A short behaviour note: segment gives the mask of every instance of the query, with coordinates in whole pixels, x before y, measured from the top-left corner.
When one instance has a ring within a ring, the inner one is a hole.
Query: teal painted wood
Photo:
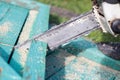
[[[83,56],[100,64],[103,64],[104,65],[112,68],[119,71],[120,69],[120,61],[112,59],[106,56],[100,51],[98,50],[97,46],[93,43],[86,40],[80,38],[80,39],[75,40],[71,42],[62,48],[67,49],[68,52],[74,54],[78,56]]]
[[[21,29],[27,16],[28,12],[28,10],[20,7],[4,3],[1,2],[0,5],[1,3],[0,8],[2,5],[2,9],[5,9],[5,11],[7,7],[7,10],[0,22],[0,31],[1,29],[0,34],[0,42],[6,44],[13,46],[14,46],[15,43],[17,39]],[[3,14],[2,11],[0,14]],[[6,8],[3,8],[4,7]]]
[[[48,27],[49,23],[48,25],[49,19],[50,6],[45,5],[43,4],[39,4],[39,8],[38,11],[39,13],[36,19],[34,24],[33,25],[32,29],[35,29],[33,30],[32,31],[30,35],[30,39],[31,38],[36,35],[39,34],[40,34],[46,31],[47,29],[48,31]]]
[[[37,2],[33,0],[25,1],[27,0],[2,0],[0,1],[8,2],[8,3],[23,7],[24,7],[31,10],[37,10],[39,13],[36,19],[34,24],[33,25],[33,29],[35,29],[31,32],[30,37],[30,38],[35,35],[38,34],[42,33],[48,29],[48,24],[49,18],[48,20],[49,16],[50,15],[48,15],[50,10],[50,6]]]
[[[89,59],[97,62],[104,65],[112,68],[116,70],[120,71],[120,61],[115,60],[108,57],[101,53],[98,49],[94,48],[93,49],[89,49],[87,50],[82,54],[80,55],[84,56]],[[92,57],[90,56],[93,55]],[[94,49],[94,53],[93,51]],[[91,53],[91,51],[92,51],[92,52]],[[97,53],[98,53],[98,54],[97,55]]]
[[[10,3],[16,5],[29,9],[33,9],[38,10],[40,9],[41,6],[41,8],[47,6],[45,7],[49,6],[42,3],[40,3],[34,0],[0,0],[2,1]]]
[[[2,3],[0,3],[0,11],[3,13],[0,13],[0,21],[3,19],[9,8],[9,5]]]
[[[7,62],[11,53],[11,52],[13,48],[10,46],[2,44],[0,44],[0,56]]]
[[[68,65],[66,66],[54,75],[52,76],[48,79],[46,80],[119,80],[120,78],[120,72],[112,69],[108,67],[102,65],[90,60],[84,57],[78,56],[80,57],[78,57],[74,60]]]
[[[59,71],[66,66],[73,60],[77,57],[76,56],[71,54],[66,51],[65,51],[62,49],[58,49],[56,50],[52,53],[46,57],[46,74],[45,78],[48,79]]]
[[[4,59],[4,60],[8,61],[8,59],[11,53],[13,47],[11,46],[14,46],[19,34],[22,27],[22,25],[23,25],[28,13],[28,10],[26,9],[21,8],[17,6],[12,5],[2,2],[0,2],[0,13],[1,11],[0,16],[0,40],[1,46],[0,44],[1,49],[0,49],[2,52],[0,53],[1,55]]]
[[[2,58],[1,56],[0,59],[0,80],[22,80],[20,76],[6,63]]]
[[[25,4],[29,6],[27,7],[26,8],[33,9],[33,8],[38,7],[37,12],[38,10],[38,14],[34,22],[31,26],[32,26],[30,33],[27,37],[31,38],[33,36],[37,34],[38,34],[42,33],[48,29],[48,25],[49,13],[49,9],[50,7],[46,5],[40,3],[36,3],[39,4],[35,6],[34,4],[34,7],[32,8],[30,6],[31,5],[33,4]],[[28,61],[26,61],[28,57],[31,52],[27,51],[30,50],[31,44],[32,43],[27,43],[29,44],[25,44],[28,46],[23,46],[24,49],[22,53],[21,51],[23,50],[20,51],[20,49],[16,49],[14,52],[12,59],[11,58],[10,64],[22,77],[23,75],[24,77],[23,72],[26,73],[24,72],[25,66],[26,65]],[[47,45],[45,42],[43,47],[41,44],[40,48],[41,47],[45,50],[47,51]],[[20,2],[25,2],[29,3],[29,1],[25,1],[21,0]],[[24,51],[26,55],[26,57],[23,57]],[[45,75],[45,70],[44,73],[40,74],[42,75]],[[15,5],[19,5],[18,3],[14,3]],[[17,44],[19,44],[19,40],[21,39],[19,39]],[[41,55],[42,56],[43,56],[44,59],[45,57],[46,56]],[[46,52],[43,53],[46,55]],[[45,66],[45,64],[42,65]]]
[[[45,78],[45,62],[46,50],[45,46],[46,48],[46,44],[38,41],[33,41],[29,50],[29,54],[28,54],[26,63],[24,69],[23,76],[25,80],[44,80]]]
[[[21,58],[21,53],[24,54],[24,52],[20,52],[16,49],[14,52],[13,56],[10,62],[10,64],[15,71],[20,75],[25,78],[25,80],[30,77],[27,77],[30,75],[31,76],[31,80],[41,79],[43,80],[45,76],[45,57],[47,49],[47,45],[48,44],[39,42],[38,45],[39,43],[40,51],[42,47],[43,50],[45,50],[40,52],[44,54],[41,54],[36,52],[36,54],[37,54],[41,55],[39,59],[42,59],[41,61],[43,62],[41,63],[34,63],[33,61],[35,61],[33,60],[38,61],[38,59],[34,59],[33,58],[32,64],[36,64],[36,66],[34,69],[33,65],[30,65],[31,61],[30,63],[29,60],[31,57],[31,56],[38,57],[38,55],[33,54],[31,50],[30,52],[27,50],[32,48],[33,47],[29,45],[33,45],[36,43],[32,44],[31,43],[27,45],[28,48],[25,47],[25,50],[22,51],[27,51],[28,53],[26,56],[26,60],[27,59],[25,62],[21,62],[21,60],[19,60],[24,58]],[[28,9],[33,9],[33,8],[39,12],[39,13],[36,18],[34,24],[32,24],[31,32],[30,33],[32,34],[29,34],[29,38],[30,38],[35,35],[38,34],[39,34],[47,30],[48,29],[48,25],[49,11],[49,6],[43,5],[45,4],[37,3],[37,6],[36,4],[31,6],[35,6],[34,7],[26,6],[28,7],[24,7]],[[9,50],[14,46],[14,45],[6,43],[1,43],[7,45],[10,47],[12,47]],[[16,23],[18,20],[19,22],[18,25],[21,24],[21,26],[23,25],[20,22],[23,20],[19,21],[19,20],[21,18],[17,17],[18,19],[17,21],[16,19]],[[28,73],[28,71],[26,71],[26,67],[28,67],[29,66],[31,68]],[[15,7],[16,7],[18,6],[13,6],[14,5],[7,4],[3,2],[1,2],[7,5],[9,5]],[[9,2],[12,4],[18,5],[17,3],[15,4],[14,0],[13,2]],[[25,11],[19,10],[19,12],[22,13]],[[19,27],[20,29],[23,28],[19,26],[18,27],[14,27],[17,28]],[[29,5],[31,4],[27,4],[23,6],[21,7],[23,7],[27,5]],[[27,14],[28,14],[28,10],[27,9],[26,14]],[[25,2],[21,0],[20,0],[20,2]],[[4,10],[5,15],[6,14],[7,10],[6,12]],[[19,44],[19,40],[21,39],[19,39],[17,44]],[[30,74],[34,72],[35,72],[35,74]],[[38,47],[37,43],[35,46]],[[26,15],[25,19],[28,16]],[[8,51],[8,48],[7,49],[5,45],[5,47]],[[7,0],[8,2],[10,1],[8,0]],[[33,1],[32,4],[34,4]],[[35,71],[38,70],[38,72]],[[35,75],[38,74],[38,76]],[[28,2],[30,1],[25,1]],[[19,16],[22,18],[20,15]],[[5,56],[7,55],[2,55]],[[3,14],[2,16],[4,16]],[[18,36],[17,34],[16,36]],[[36,49],[38,49],[37,47]],[[24,56],[23,54],[22,56]],[[24,63],[24,67],[23,65]],[[18,0],[17,1],[18,3]],[[16,9],[18,10],[17,8]]]
[[[100,52],[97,48],[96,44],[93,43],[84,39],[80,38],[75,40],[74,40],[68,43],[63,45],[60,49],[64,50],[64,52],[68,51],[67,52],[72,54],[72,56],[64,57],[64,59],[62,60],[58,60],[56,64],[56,62],[54,59],[51,59],[47,60],[47,63],[49,63],[49,64],[46,65],[48,66],[46,67],[50,69],[50,70],[47,69],[48,76],[49,74],[53,74],[49,76],[45,79],[50,80],[119,80],[120,78],[120,70],[119,72],[120,68],[120,62],[116,60],[114,60],[106,56]],[[62,63],[60,64],[59,65],[62,66],[60,65],[65,64],[66,60],[66,59],[70,59],[73,55],[77,57],[73,59],[73,60],[63,67],[60,68],[62,69],[57,70],[56,66],[55,65],[55,64],[58,65],[58,64],[59,63]],[[49,55],[55,57],[53,52],[52,54],[51,52],[51,55]],[[58,52],[57,53],[56,51],[56,56],[58,56],[61,54],[57,54]],[[55,70],[52,70],[52,67],[54,68],[55,67]],[[50,63],[52,64],[54,65],[52,66],[51,66]],[[57,50],[59,51],[59,49]]]

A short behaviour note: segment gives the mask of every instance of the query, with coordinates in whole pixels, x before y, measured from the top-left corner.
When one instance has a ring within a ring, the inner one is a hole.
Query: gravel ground
[[[97,43],[99,50],[102,52],[106,55],[114,59],[119,60],[120,60],[120,42],[114,42],[106,43],[108,42],[104,42],[100,43]]]

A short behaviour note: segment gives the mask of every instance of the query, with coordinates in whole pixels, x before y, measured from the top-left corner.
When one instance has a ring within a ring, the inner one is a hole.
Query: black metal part
[[[119,34],[120,34],[120,19],[117,19],[113,21],[111,25],[111,29],[112,29],[114,33]]]
[[[112,4],[116,4],[120,2],[120,0],[102,0],[105,2]]]
[[[112,58],[116,60],[120,60],[120,42],[109,42],[111,43],[107,42],[103,42],[101,43],[97,43],[98,48],[101,52],[107,56]]]

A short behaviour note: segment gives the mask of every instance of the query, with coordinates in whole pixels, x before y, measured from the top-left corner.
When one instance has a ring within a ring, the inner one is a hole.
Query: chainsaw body
[[[120,13],[119,15],[120,11],[120,2],[119,4],[120,1],[118,0],[94,0],[93,9],[93,10],[98,22],[99,22],[101,29],[102,27],[103,32],[108,32],[115,36],[118,36],[116,35],[120,34]]]

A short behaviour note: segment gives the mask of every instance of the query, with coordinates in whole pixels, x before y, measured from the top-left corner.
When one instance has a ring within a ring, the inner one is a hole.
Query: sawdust
[[[0,25],[0,36],[5,36],[10,30],[11,32],[11,29],[12,23],[10,22],[6,22]]]

